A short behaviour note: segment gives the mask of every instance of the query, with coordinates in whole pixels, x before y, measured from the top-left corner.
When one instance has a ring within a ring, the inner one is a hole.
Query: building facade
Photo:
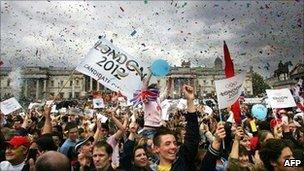
[[[110,91],[102,85],[92,78],[67,68],[58,68],[52,67],[48,68],[36,67],[29,67],[21,70],[20,77],[18,78],[11,78],[10,73],[13,72],[11,68],[1,68],[0,72],[1,82],[1,89],[0,93],[1,101],[6,99],[14,95],[11,84],[13,79],[20,79],[21,84],[20,87],[21,91],[19,97],[23,97],[28,100],[32,101],[36,99],[41,99],[49,97],[51,95],[55,95],[60,94],[62,97],[67,99],[72,98],[78,98],[85,95],[90,92],[95,91]],[[206,68],[208,67],[191,67],[190,62],[182,62],[182,67],[172,67],[169,74],[165,77],[158,79],[159,84],[163,87],[166,87],[167,95],[172,98],[178,98],[182,97],[181,91],[183,83],[193,86],[198,97],[205,97],[209,95],[215,95],[215,86],[214,81],[225,78],[222,61],[219,57],[214,61],[214,67]],[[246,73],[246,80],[244,87],[245,94],[249,95],[253,95],[252,82],[252,71]],[[239,74],[241,71],[237,71]]]
[[[21,69],[20,76],[16,77],[16,74],[10,74],[15,71],[10,68],[1,68],[0,77],[0,81],[1,89],[0,93],[1,101],[16,94],[12,88],[12,87],[17,85],[12,85],[12,80],[15,79],[19,79],[20,85],[18,85],[21,91],[20,92],[19,97],[23,97],[31,101],[37,99],[41,99],[46,98],[51,95],[56,95],[58,94],[64,98],[78,98],[86,94],[86,92],[95,91],[104,89],[102,85],[97,83],[97,81],[91,78],[71,69],[63,68],[56,68],[52,67],[48,68],[36,67],[30,67]],[[14,78],[11,75],[15,76]]]
[[[166,80],[168,95],[173,98],[178,98],[182,97],[182,85],[185,84],[191,85],[194,89],[198,97],[215,96],[215,85],[214,81],[216,80],[225,79],[225,73],[223,69],[223,63],[220,58],[216,58],[214,62],[214,67],[191,67],[191,63],[183,61],[181,67],[173,67],[170,72],[165,79]],[[248,71],[250,72],[246,72],[246,80],[244,84],[244,93],[247,95],[253,95],[252,80],[252,71]],[[239,70],[235,73],[239,74],[241,71]]]

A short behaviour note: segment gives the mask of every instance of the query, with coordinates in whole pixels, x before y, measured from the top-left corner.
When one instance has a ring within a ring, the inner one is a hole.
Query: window
[[[79,83],[79,80],[76,80],[76,84],[78,87]]]
[[[75,92],[75,98],[79,98],[80,96],[80,92]]]
[[[60,86],[63,86],[63,82],[65,81],[60,81]]]
[[[69,98],[72,98],[72,92],[69,92]]]
[[[74,85],[73,84],[73,81],[70,81],[70,86]]]
[[[10,85],[10,80],[8,78],[7,83],[7,87],[11,86]]]
[[[50,83],[53,88],[54,86],[54,82],[53,79]]]

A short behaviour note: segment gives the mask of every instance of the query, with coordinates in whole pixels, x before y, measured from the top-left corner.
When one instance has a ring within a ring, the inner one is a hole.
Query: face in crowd
[[[171,163],[176,159],[177,149],[178,151],[177,142],[175,136],[171,134],[160,135],[159,137],[155,144],[155,151],[158,155],[159,154],[161,160]]]
[[[68,138],[74,141],[76,141],[76,140],[78,137],[78,129],[76,128],[71,128],[73,129],[70,129],[68,134],[70,134],[68,136],[70,137]]]
[[[9,145],[6,150],[5,153],[6,160],[13,164],[17,163],[21,163],[25,158],[27,153],[27,149],[26,147],[22,145],[17,147],[15,145],[15,147],[11,145]]]
[[[144,148],[137,148],[134,152],[134,165],[138,167],[146,167],[148,164],[148,158],[146,152]]]
[[[109,167],[111,163],[111,158],[113,150],[111,146],[105,142],[97,142],[93,148],[93,160],[96,170],[104,170],[108,168],[106,167]]]
[[[92,154],[92,146],[93,148],[92,143],[91,141],[87,141],[84,145],[82,145],[79,152],[85,154]]]

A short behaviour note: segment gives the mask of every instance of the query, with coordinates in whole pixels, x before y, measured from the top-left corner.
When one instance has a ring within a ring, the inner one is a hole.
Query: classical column
[[[47,85],[46,84],[46,80],[43,80],[43,90],[46,94],[46,89]]]
[[[47,94],[46,90],[47,86],[47,80],[43,80],[43,88],[44,98],[47,98]]]
[[[36,99],[39,99],[39,79],[37,79],[36,82]]]
[[[92,91],[93,87],[93,81],[91,76],[90,78],[90,91]]]
[[[75,81],[73,77],[72,80],[72,98],[75,98]]]

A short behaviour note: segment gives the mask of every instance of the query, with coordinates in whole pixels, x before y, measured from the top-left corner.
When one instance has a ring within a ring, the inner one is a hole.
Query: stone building
[[[36,99],[41,99],[46,98],[50,95],[59,94],[64,98],[78,98],[85,95],[89,92],[102,90],[103,91],[110,91],[95,80],[69,68],[59,68],[51,67],[47,68],[39,67],[29,67],[21,69],[20,78],[9,78],[9,73],[14,72],[11,68],[0,68],[1,91],[0,92],[1,101],[13,95],[14,93],[11,88],[11,79],[21,79],[21,83],[20,87],[21,91],[19,96],[24,97],[28,100],[32,101]],[[170,73],[165,77],[158,79],[159,82],[162,86],[167,88],[168,94],[171,98],[181,98],[181,88],[183,84],[188,84],[193,86],[198,97],[202,97],[215,94],[215,86],[214,81],[225,78],[223,67],[223,63],[220,58],[216,58],[214,62],[214,67],[191,67],[191,63],[183,61],[181,67],[171,67]],[[246,95],[253,95],[252,84],[252,76],[251,71],[246,74],[246,81],[244,85]],[[240,71],[236,72],[240,74]]]
[[[223,68],[223,63],[219,57],[214,60],[214,67],[191,67],[190,61],[183,61],[181,67],[172,67],[170,72],[165,79],[166,80],[168,95],[173,98],[181,98],[181,89],[183,84],[188,84],[194,87],[195,90],[198,97],[212,96],[215,95],[215,85],[214,81],[216,80],[225,79],[225,74]],[[249,95],[253,95],[252,80],[252,71],[248,71],[246,75],[246,80],[244,84],[244,90],[245,94]],[[241,71],[239,70],[235,73],[240,73]]]

